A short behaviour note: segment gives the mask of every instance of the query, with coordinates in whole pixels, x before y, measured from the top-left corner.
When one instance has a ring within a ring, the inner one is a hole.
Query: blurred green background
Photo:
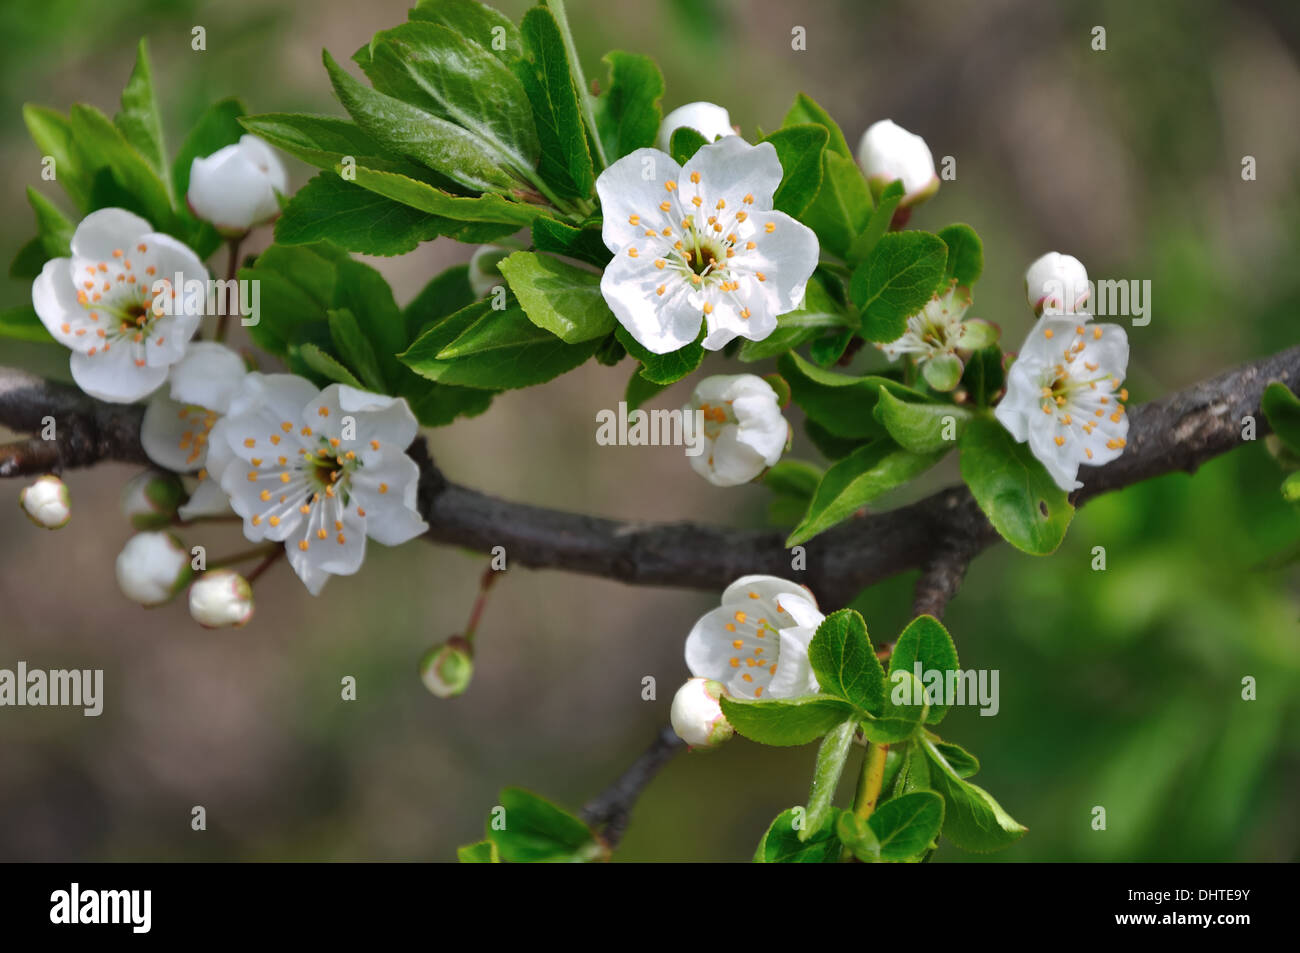
[[[129,467],[70,473],[75,517],[61,533],[39,532],[11,505],[0,511],[0,666],[104,668],[107,702],[97,720],[68,709],[0,709],[0,859],[453,859],[455,845],[478,839],[501,786],[519,783],[575,809],[617,775],[653,736],[685,671],[681,640],[716,597],[514,568],[495,590],[480,631],[475,683],[451,703],[430,697],[416,675],[421,652],[464,626],[485,558],[414,542],[397,551],[373,546],[361,575],[335,580],[314,600],[281,564],[257,584],[258,616],[245,630],[208,632],[192,624],[182,603],[144,612],[118,594],[111,561],[130,534],[115,502]],[[957,174],[912,220],[921,229],[966,220],[982,234],[987,258],[974,313],[1000,323],[1012,349],[1031,324],[1021,287],[1025,264],[1052,248],[1079,256],[1094,277],[1152,280],[1152,323],[1130,330],[1132,398],[1142,401],[1297,342],[1300,244],[1300,7],[1291,2],[985,3],[738,0],[570,0],[569,11],[589,76],[603,76],[599,55],[616,47],[655,55],[667,79],[666,109],[700,98],[724,104],[746,132],[775,127],[800,89],[825,104],[853,142],[872,120],[890,117],[957,161]],[[1261,442],[1205,466],[1100,499],[1081,510],[1060,553],[1038,560],[1000,546],[978,559],[947,617],[965,666],[1000,670],[1001,712],[989,719],[968,708],[949,715],[942,733],[982,758],[980,781],[1031,831],[996,860],[1300,860],[1300,659],[1298,571],[1260,569],[1266,557],[1300,538],[1300,518],[1279,499],[1280,475]],[[207,101],[239,94],[253,112],[305,110],[337,114],[318,56],[323,45],[342,60],[376,31],[404,20],[405,2],[48,2],[0,6],[1,257],[6,263],[32,232],[24,186],[48,187],[18,111],[25,100],[60,108],[85,100],[113,113],[140,34],[148,34],[172,149]],[[699,519],[760,526],[769,494],[759,486],[724,491],[704,484],[672,450],[596,446],[594,413],[619,401],[631,364],[588,366],[546,386],[501,397],[487,415],[432,433],[433,454],[452,479],[513,499],[631,519]],[[739,739],[711,756],[678,756],[643,796],[618,860],[745,860],[774,814],[804,799],[814,749],[762,749]],[[377,261],[404,302],[443,267],[467,259],[470,249],[441,240],[400,259]],[[873,588],[857,601],[877,641],[890,640],[906,621],[914,573]],[[66,376],[66,351],[0,341],[0,359]],[[210,553],[239,547],[238,533],[201,533]],[[23,301],[29,287],[0,281],[0,307]],[[678,406],[692,385],[684,381],[655,402]],[[208,831],[190,830],[191,806],[206,807]],[[340,700],[342,676],[358,678],[357,701]],[[950,465],[910,495],[958,478]],[[1258,701],[1241,701],[1241,679],[1258,679]],[[206,27],[207,51],[190,50],[192,26]],[[658,700],[641,700],[643,676],[657,678]],[[1107,570],[1091,571],[1092,547],[1106,547]],[[807,51],[791,50],[792,27],[806,28]],[[1257,180],[1240,178],[1245,155],[1257,158]],[[817,459],[799,430],[792,455]],[[1090,48],[1095,25],[1106,27],[1107,50]],[[1091,830],[1096,805],[1107,809],[1108,830]],[[945,846],[940,860],[976,859]],[[290,162],[295,186],[310,173]],[[497,4],[518,17],[522,0]]]

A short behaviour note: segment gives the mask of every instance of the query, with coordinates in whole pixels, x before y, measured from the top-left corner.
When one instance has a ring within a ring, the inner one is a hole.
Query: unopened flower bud
[[[30,520],[36,525],[46,529],[58,529],[66,525],[70,519],[70,501],[68,489],[61,479],[54,475],[44,475],[21,490],[19,499],[20,505]]]
[[[192,161],[187,202],[196,215],[214,224],[225,237],[240,237],[254,227],[274,219],[281,212],[277,196],[288,192],[288,178],[284,167],[270,146],[258,137],[245,134],[237,143],[229,145],[204,158],[196,158]]]
[[[420,665],[420,674],[425,687],[438,698],[449,698],[459,696],[468,688],[473,672],[472,645],[461,636],[454,636],[446,642],[431,649],[423,656]]]
[[[1086,308],[1090,294],[1088,274],[1082,263],[1076,258],[1056,252],[1049,252],[1032,263],[1027,270],[1025,276],[1027,298],[1036,315],[1055,315],[1079,313]]]
[[[472,290],[476,297],[481,298],[491,295],[496,287],[505,285],[505,280],[498,268],[500,262],[512,253],[511,249],[495,245],[481,245],[474,252],[468,265],[468,279]]]
[[[116,562],[116,576],[120,588],[127,597],[147,607],[164,604],[185,587],[193,576],[189,554],[175,535],[164,532],[141,532],[132,537],[118,556]]]
[[[722,713],[720,699],[724,690],[722,684],[714,680],[700,677],[694,677],[685,682],[675,695],[671,707],[670,718],[673,729],[692,748],[713,748],[730,739],[735,731]]]
[[[203,573],[189,588],[189,608],[191,616],[201,625],[207,628],[242,627],[251,619],[254,609],[251,585],[243,576],[229,569],[217,569]]]
[[[904,129],[888,119],[873,123],[863,135],[859,145],[858,157],[874,196],[878,198],[887,185],[901,179],[905,191],[899,207],[913,207],[931,197],[939,188],[939,181],[930,149],[923,138]]]
[[[707,102],[696,102],[681,106],[669,113],[662,121],[658,137],[658,146],[661,151],[669,152],[673,132],[682,127],[690,128],[700,133],[708,143],[714,142],[717,138],[735,135],[728,111],[723,107]]]
[[[146,470],[131,478],[124,487],[121,499],[122,511],[135,529],[156,529],[169,525],[176,516],[177,509],[184,498],[184,489],[177,476],[157,470]]]

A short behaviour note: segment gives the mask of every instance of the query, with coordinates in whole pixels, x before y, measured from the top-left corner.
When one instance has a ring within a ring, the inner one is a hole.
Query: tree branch
[[[671,758],[684,747],[684,743],[670,726],[663,726],[654,741],[618,779],[584,806],[581,818],[600,832],[602,838],[611,849],[618,845],[629,823],[632,809],[644,789]]]
[[[967,563],[998,538],[965,486],[948,488],[907,506],[850,520],[807,543],[805,570],[793,570],[783,533],[683,523],[634,523],[501,500],[447,481],[430,458],[421,439],[409,451],[421,467],[420,508],[430,526],[428,539],[485,552],[501,545],[515,564],[580,572],[639,585],[659,585],[719,591],[740,575],[763,572],[804,582],[828,608],[845,604],[864,588],[900,572],[922,569],[915,605],[924,611],[940,614],[960,584]],[[1242,443],[1242,418],[1255,415],[1259,437],[1269,429],[1258,408],[1264,386],[1273,379],[1300,391],[1300,347],[1295,347],[1133,409],[1125,454],[1107,466],[1082,470],[1085,486],[1073,495],[1079,505],[1101,494],[1175,471],[1193,472],[1201,463]],[[0,369],[0,424],[28,433],[38,432],[46,414],[56,418],[58,458],[63,467],[89,466],[103,459],[147,463],[139,442],[140,408],[103,404],[70,387],[48,383],[23,372]]]

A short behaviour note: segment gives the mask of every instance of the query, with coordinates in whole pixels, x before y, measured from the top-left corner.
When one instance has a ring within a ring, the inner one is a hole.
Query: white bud
[[[673,729],[692,748],[710,748],[718,746],[732,737],[734,730],[725,717],[720,706],[720,699],[724,691],[722,684],[712,679],[694,677],[685,682],[675,695],[671,707],[670,718]]]
[[[253,227],[267,222],[278,216],[280,209],[276,194],[288,192],[288,178],[284,167],[269,145],[255,136],[246,134],[235,144],[229,145],[206,157],[193,159],[187,199],[190,209],[199,217],[212,222],[222,234],[229,237],[242,235]]]
[[[863,135],[858,148],[858,157],[874,195],[878,197],[891,182],[901,179],[905,191],[899,207],[916,205],[932,196],[939,188],[939,181],[930,149],[923,138],[904,129],[887,118],[872,124]]]
[[[1079,313],[1087,304],[1090,294],[1087,271],[1081,262],[1074,257],[1050,251],[1032,263],[1026,271],[1025,278],[1027,300],[1037,315],[1048,314],[1068,314]]]
[[[58,529],[66,525],[70,519],[70,499],[67,487],[59,477],[52,475],[45,475],[21,490],[19,499],[20,505],[30,520],[36,525],[46,529]]]
[[[480,245],[473,254],[468,265],[468,278],[472,291],[477,298],[482,298],[492,293],[495,287],[506,284],[498,266],[501,261],[512,253],[511,249],[493,245]]]
[[[118,556],[116,562],[116,574],[119,587],[127,597],[147,607],[157,606],[167,602],[189,582],[193,575],[190,563],[190,555],[175,535],[164,532],[142,532],[133,536]]]
[[[251,619],[254,609],[251,586],[243,576],[229,569],[218,569],[203,573],[191,586],[189,592],[189,608],[191,616],[201,625],[207,628],[242,627]]]
[[[735,135],[728,111],[723,107],[707,102],[696,102],[681,106],[669,113],[662,121],[658,137],[658,146],[661,151],[668,152],[670,148],[671,136],[676,129],[686,127],[696,130],[711,144],[716,138]]]
[[[171,523],[184,496],[183,486],[175,475],[156,470],[146,470],[131,478],[124,486],[121,498],[122,511],[135,529],[161,528]]]

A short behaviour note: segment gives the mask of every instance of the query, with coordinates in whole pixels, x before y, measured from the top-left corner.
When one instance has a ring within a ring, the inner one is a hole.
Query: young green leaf
[[[812,123],[824,127],[828,133],[827,148],[841,157],[852,160],[853,156],[840,127],[826,111],[810,97],[803,93],[799,93],[783,120],[783,128],[798,125]]]
[[[330,383],[339,383],[360,389],[365,389],[359,380],[334,357],[316,344],[308,342],[290,346],[290,354],[299,358],[314,374]]]
[[[982,243],[974,229],[962,222],[942,228],[938,234],[948,248],[948,253],[945,270],[945,277],[967,287],[971,286],[981,276],[983,265]]]
[[[448,269],[431,279],[414,299],[403,309],[408,341],[413,340],[436,323],[468,306],[477,300],[468,278],[468,266],[460,265]]]
[[[857,315],[849,316],[826,288],[824,275],[815,274],[807,286],[804,303],[800,309],[777,316],[777,328],[767,337],[759,341],[743,340],[738,357],[741,362],[751,362],[779,356],[813,338],[826,329],[857,328]]]
[[[800,544],[850,517],[864,505],[884,492],[906,483],[936,463],[943,453],[920,454],[905,450],[888,439],[882,438],[861,446],[827,470],[803,519],[787,540],[787,547]]]
[[[821,830],[833,812],[833,802],[843,769],[853,745],[853,740],[857,725],[857,717],[850,717],[826,735],[818,751],[804,829],[798,832],[800,841],[807,841],[813,832]]]
[[[523,57],[522,43],[518,28],[509,18],[493,8],[474,0],[420,0],[409,12],[409,20],[430,22],[449,28],[494,54],[508,65]]]
[[[836,812],[835,831],[842,844],[862,863],[874,863],[880,860],[880,844],[874,832],[866,822],[858,818],[850,811],[844,810]]]
[[[1278,381],[1268,383],[1261,400],[1261,407],[1267,418],[1272,429],[1279,439],[1294,453],[1300,454],[1300,399],[1284,384]]]
[[[1005,848],[1020,838],[1027,829],[1008,814],[986,790],[960,778],[957,773],[931,741],[923,739],[921,743],[934,768],[931,772],[931,782],[935,791],[943,796],[945,805],[942,833],[950,842],[963,849],[978,852],[989,852]]]
[[[821,186],[816,196],[799,218],[817,234],[822,249],[841,258],[850,259],[854,242],[868,226],[873,212],[873,204],[869,188],[856,162],[829,149],[824,152]]]
[[[363,332],[356,318],[349,309],[329,310],[328,315],[330,335],[336,353],[340,356],[342,363],[353,370],[363,389],[378,393],[387,393],[388,389],[377,357],[373,347]]]
[[[926,673],[934,671],[942,673],[946,681],[948,671],[959,671],[958,655],[955,645],[945,627],[934,616],[920,615],[907,625],[900,635],[891,654],[890,667],[891,680],[896,672],[914,673],[919,663],[923,682]],[[944,718],[948,707],[942,698],[931,698],[927,724],[937,724]]]
[[[970,411],[954,404],[905,402],[894,396],[887,389],[881,388],[873,413],[876,419],[882,424],[893,440],[906,449],[916,453],[945,452],[957,446],[957,442],[972,416]]]
[[[28,185],[27,197],[36,217],[38,236],[46,260],[70,255],[70,242],[76,227],[43,195]]]
[[[381,256],[401,255],[441,234],[448,224],[446,220],[392,200],[348,182],[331,173],[321,172],[295,193],[275,225],[275,239],[282,244],[304,244],[328,240],[352,252]]]
[[[593,107],[597,125],[606,155],[611,162],[639,148],[654,146],[662,115],[660,102],[664,92],[664,80],[658,67],[650,57],[613,50],[602,58],[609,68],[609,81],[606,90],[595,100]]]
[[[57,343],[45,328],[31,305],[21,305],[0,310],[0,337],[37,343]]]
[[[136,63],[121,96],[121,110],[114,119],[114,123],[126,139],[170,188],[166,155],[161,118],[154,90],[146,40],[142,38],[138,43]]]
[[[542,177],[558,193],[564,196],[584,199],[591,195],[596,179],[578,96],[586,91],[576,89],[562,34],[553,14],[546,7],[534,6],[525,14],[521,26],[526,58],[515,67],[531,105],[541,148],[539,171]]]
[[[1005,383],[1004,355],[1000,348],[995,344],[976,351],[966,360],[961,385],[975,405],[981,407],[988,407],[997,399]]]
[[[170,174],[176,195],[183,201],[188,189],[193,160],[209,156],[224,147],[238,142],[245,130],[239,121],[245,112],[243,104],[239,99],[227,98],[214,103],[203,112],[184,140],[170,170]]]
[[[884,426],[872,416],[879,394],[885,388],[898,397],[909,401],[926,402],[930,398],[889,378],[870,376],[859,377],[823,369],[792,352],[782,356],[777,364],[780,372],[790,386],[794,400],[808,416],[836,436],[861,439],[879,437],[885,433]]]
[[[943,757],[959,778],[966,779],[975,775],[979,771],[980,763],[974,755],[957,745],[952,743],[941,741],[931,735],[930,740],[935,748]]]
[[[614,329],[615,320],[600,291],[600,276],[548,255],[519,251],[499,262],[499,268],[530,321],[572,345],[606,336]]]
[[[1046,555],[1056,550],[1062,541],[1074,512],[1067,493],[1059,488],[1025,443],[1019,443],[997,422],[981,417],[971,421],[960,441],[961,472],[978,504],[1000,535],[1017,548],[1032,555]]]
[[[524,789],[510,787],[502,790],[500,797],[504,826],[488,822],[487,839],[496,846],[502,859],[508,862],[581,862],[606,858],[608,851],[597,842],[591,830],[580,820],[546,800]]]
[[[626,387],[624,398],[630,411],[638,408],[648,400],[663,390],[667,385],[658,384],[648,380],[639,373],[639,364],[638,371],[632,374]]]
[[[681,165],[685,165],[698,149],[708,143],[705,137],[695,129],[687,126],[681,126],[672,133],[669,152],[674,161]]]
[[[821,186],[823,174],[822,157],[827,145],[828,131],[822,126],[814,124],[785,126],[765,138],[775,148],[783,170],[783,177],[773,199],[773,208],[795,217],[800,216],[815,197]]]
[[[88,213],[93,207],[90,203],[91,182],[93,169],[83,163],[79,147],[75,141],[69,118],[44,107],[28,104],[23,107],[23,118],[30,135],[42,155],[51,157],[54,162],[56,180],[81,212]]]
[[[874,718],[864,719],[861,726],[868,741],[879,744],[896,744],[912,738],[926,719],[928,711],[924,685],[909,671],[892,671],[886,683],[883,707]]]
[[[617,338],[624,346],[629,354],[642,363],[640,374],[648,381],[666,386],[684,378],[698,368],[704,357],[704,350],[700,343],[694,342],[668,354],[656,354],[641,346],[626,330],[623,326],[619,325],[615,330]]]
[[[884,343],[894,341],[905,332],[907,318],[921,309],[934,293],[943,279],[947,248],[938,236],[918,231],[886,233],[881,237],[867,259],[855,270],[850,285],[850,297],[863,315],[862,335],[869,340]]]
[[[879,198],[878,203],[864,229],[854,238],[847,255],[849,263],[855,265],[865,260],[875,248],[881,238],[888,230],[892,222],[894,214],[904,194],[904,188],[901,180],[896,180],[885,187]]]
[[[486,840],[457,848],[458,861],[462,863],[500,863],[500,855],[495,845],[490,841]]]
[[[586,262],[602,269],[610,262],[612,256],[602,239],[600,227],[589,227],[577,228],[544,216],[533,219],[531,234],[534,247],[539,251],[551,252]]]
[[[800,825],[806,822],[793,808],[783,812],[774,820],[758,845],[753,859],[755,863],[838,863],[842,846],[835,832],[835,811],[827,818],[823,825],[805,839],[801,839]]]
[[[865,622],[860,614],[851,609],[841,609],[827,616],[819,626],[808,648],[808,658],[823,693],[845,700],[857,710],[879,715],[885,704],[884,672],[869,639]]]
[[[158,230],[168,232],[175,228],[174,216],[169,186],[103,113],[91,106],[74,103],[70,113],[70,128],[72,137],[80,154],[82,167],[107,169],[112,179],[130,199],[130,204]]]
[[[852,714],[852,707],[837,697],[820,694],[790,699],[763,701],[749,701],[722,696],[720,705],[730,724],[743,736],[758,743],[775,746],[796,746],[806,744],[824,735],[839,725]]]
[[[867,823],[878,840],[881,859],[888,861],[903,861],[913,859],[932,846],[942,827],[944,818],[944,802],[942,797],[931,792],[919,791],[883,802],[868,819]]]

